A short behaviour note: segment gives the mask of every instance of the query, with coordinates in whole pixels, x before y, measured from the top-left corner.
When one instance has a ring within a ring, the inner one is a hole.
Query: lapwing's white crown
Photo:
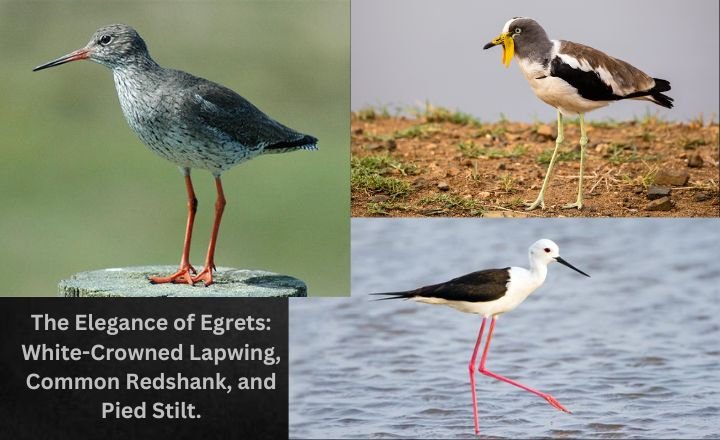
[[[512,18],[506,22],[503,28],[502,33],[507,33],[509,30],[511,23],[518,19],[528,18],[530,17],[514,17]]]

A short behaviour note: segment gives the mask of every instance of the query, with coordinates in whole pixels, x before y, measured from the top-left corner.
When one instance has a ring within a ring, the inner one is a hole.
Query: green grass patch
[[[353,189],[364,190],[373,193],[383,193],[394,197],[403,196],[409,193],[411,188],[410,183],[394,177],[389,177],[384,175],[398,169],[403,175],[416,174],[418,171],[417,167],[411,164],[406,164],[395,160],[388,156],[381,156],[377,155],[351,159],[351,185]]]
[[[611,143],[610,148],[609,155],[607,159],[611,164],[616,165],[632,162],[640,160],[647,162],[655,162],[663,159],[662,155],[659,154],[639,155],[637,151],[637,147],[635,144]]]
[[[652,131],[647,128],[649,127],[643,127],[643,132],[640,136],[641,139],[646,142],[650,142],[654,140],[656,136]]]
[[[643,174],[633,177],[626,174],[622,175],[621,178],[625,184],[630,185],[635,185],[639,184],[647,189],[650,185],[654,184],[656,175],[659,170],[658,166],[651,166],[646,164],[646,170]]]
[[[693,150],[697,148],[699,146],[703,146],[707,144],[707,143],[704,139],[700,138],[683,138],[681,141],[683,150]]]
[[[482,156],[482,151],[484,148],[478,145],[472,141],[461,141],[457,146],[463,156],[470,158],[477,158]]]
[[[476,118],[470,114],[441,107],[437,107],[427,104],[425,110],[421,115],[429,122],[434,122],[436,123],[447,122],[460,125],[479,127],[483,124]]]
[[[558,151],[556,159],[556,163],[558,162],[573,161],[580,159],[580,151],[572,150],[568,151]],[[553,153],[553,149],[549,149],[542,152],[536,159],[539,164],[549,164]]]
[[[422,138],[427,136],[430,127],[424,124],[413,126],[412,127],[394,132],[391,137],[395,139],[418,138]]]
[[[637,152],[637,147],[633,144],[612,143],[610,146],[610,155],[608,158],[609,162],[615,165],[619,165],[619,164],[637,161],[639,158]]]
[[[354,172],[351,177],[351,184],[353,189],[364,190],[373,193],[383,193],[395,197],[399,197],[407,195],[410,191],[410,184],[400,179],[391,177],[387,177],[375,174],[371,175],[356,175]]]
[[[511,174],[507,173],[503,174],[500,178],[500,182],[501,186],[505,192],[510,193],[512,193],[514,190],[515,179],[513,178]]]
[[[511,209],[515,209],[520,208],[525,206],[525,201],[520,196],[514,198],[505,204],[507,208]]]
[[[386,216],[390,214],[390,211],[409,211],[408,205],[395,202],[389,201],[387,202],[372,202],[367,204],[368,214],[375,216]]]
[[[466,212],[472,216],[481,215],[484,211],[480,203],[472,198],[461,197],[453,194],[434,194],[423,198],[418,201],[419,205],[428,206],[447,211],[454,210],[458,210]]]
[[[487,156],[490,158],[513,158],[520,157],[526,154],[528,150],[527,146],[523,144],[515,145],[511,150],[505,149],[499,149],[491,148],[487,150]]]
[[[365,121],[371,121],[382,118],[389,118],[391,113],[385,108],[377,109],[373,107],[367,107],[359,110],[353,113],[354,117],[360,120]]]

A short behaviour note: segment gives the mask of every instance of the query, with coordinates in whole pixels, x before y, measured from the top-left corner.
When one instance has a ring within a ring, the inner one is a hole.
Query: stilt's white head
[[[532,263],[546,265],[554,262],[558,262],[584,275],[590,277],[586,273],[576,268],[559,256],[559,248],[557,244],[551,240],[547,239],[540,239],[531,246],[529,250],[529,256]]]
[[[540,239],[533,244],[529,249],[530,259],[539,263],[546,265],[552,262],[555,262],[557,257],[559,257],[559,248],[557,244],[551,240],[547,239]]]

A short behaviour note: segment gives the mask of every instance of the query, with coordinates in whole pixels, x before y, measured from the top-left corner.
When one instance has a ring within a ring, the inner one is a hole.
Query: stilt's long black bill
[[[588,277],[590,277],[589,275],[573,266],[565,260],[562,258],[558,256],[557,258],[556,256],[556,261],[578,272],[579,273]]]
[[[89,50],[84,48],[83,48],[49,62],[41,65],[34,68],[33,71],[37,71],[52,67],[73,61],[85,59],[89,58]]]

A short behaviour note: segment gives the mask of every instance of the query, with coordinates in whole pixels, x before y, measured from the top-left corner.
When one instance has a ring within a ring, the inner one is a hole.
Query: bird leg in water
[[[488,335],[478,371],[483,374],[505,382],[537,395],[545,399],[552,406],[564,412],[572,413],[562,405],[554,398],[550,395],[526,386],[515,381],[491,372],[486,369],[485,365],[488,352],[495,324],[496,319],[494,316],[491,321]]]
[[[484,317],[479,331],[478,336],[471,359],[469,365],[469,372],[473,407],[473,411],[475,432],[476,435],[479,434],[479,426],[477,402],[475,380],[475,364],[477,357],[478,352],[485,326],[486,320],[487,318]]]
[[[555,146],[540,192],[536,200],[526,208],[526,211],[534,210],[539,206],[543,209],[545,208],[544,199],[544,193],[548,184],[557,154],[558,147],[562,144],[564,140],[563,117],[560,111],[558,109],[557,116],[558,133]]]
[[[204,267],[200,273],[195,277],[191,278],[193,282],[203,281],[206,286],[210,286],[213,282],[212,275],[212,271],[216,269],[214,262],[214,258],[215,248],[222,216],[226,202],[224,195],[221,181],[219,176],[215,176],[215,180],[217,192],[217,199],[215,205],[215,216],[209,245]]]
[[[579,114],[580,130],[581,130],[580,145],[581,150],[580,153],[580,165],[579,186],[577,200],[575,203],[569,204],[563,206],[564,209],[577,208],[578,210],[582,209],[583,205],[583,178],[584,158],[584,154],[585,148],[588,142],[587,136],[584,123],[584,114]]]
[[[149,277],[152,284],[169,283],[182,283],[193,284],[193,279],[192,275],[197,272],[189,262],[189,256],[194,220],[197,209],[198,202],[195,195],[190,175],[190,169],[184,169],[186,187],[188,198],[188,216],[186,226],[185,236],[179,271],[167,277]]]

